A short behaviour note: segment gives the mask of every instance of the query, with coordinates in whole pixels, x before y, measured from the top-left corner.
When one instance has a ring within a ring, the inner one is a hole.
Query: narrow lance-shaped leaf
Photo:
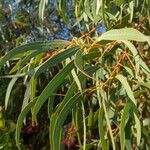
[[[98,124],[99,132],[100,140],[103,150],[107,150],[107,146],[105,138],[105,130],[106,130],[103,125],[104,119],[104,112],[103,107],[101,107],[98,114]]]
[[[97,42],[103,40],[115,40],[119,41],[124,40],[132,40],[142,42],[148,42],[150,45],[150,38],[147,36],[146,36],[137,30],[132,28],[123,28],[121,29],[114,29],[106,32],[101,35],[100,37],[96,38],[96,40]]]
[[[23,122],[23,121],[27,114],[31,109],[35,103],[37,101],[35,100],[31,102],[21,111],[21,113],[19,115],[16,126],[16,130],[15,135],[16,144],[19,150],[21,150],[20,144],[21,146],[20,139],[21,130]]]
[[[48,84],[42,92],[37,100],[35,105],[33,109],[33,120],[36,120],[36,116],[40,109],[43,105],[45,101],[50,97],[48,96],[51,96],[56,89],[60,87],[59,86],[64,82],[64,80],[69,73],[70,73],[74,66],[74,63],[72,62],[70,63],[55,76]]]
[[[98,88],[96,91],[97,97],[99,101],[99,105],[100,107],[97,114],[98,114],[98,127],[100,139],[100,143],[101,143],[103,149],[106,150],[107,150],[107,146],[105,138],[106,124],[105,127],[103,126],[104,120],[105,119],[104,116],[104,109],[99,98],[100,96],[100,91]],[[99,76],[99,74],[102,74],[102,70],[98,69],[100,70],[96,71],[96,85],[97,87],[100,83]]]
[[[139,71],[139,67],[141,67],[141,69],[142,69],[144,73],[149,74],[150,73],[150,69],[149,68],[145,63],[140,57],[138,54],[138,52],[134,45],[130,42],[128,41],[122,40],[122,41],[129,49],[133,55],[134,57],[133,58],[135,59],[136,67],[136,75],[138,75]]]
[[[58,54],[52,58],[49,59],[42,64],[36,68],[35,69],[35,77],[39,75],[39,74],[43,72],[47,69],[51,67],[49,66],[51,66],[60,62],[64,60],[69,57],[70,57],[76,53],[76,51],[80,49],[80,47],[78,46],[76,47],[75,47],[67,49],[64,51]]]
[[[135,125],[137,134],[135,135],[137,135],[136,140],[137,138],[137,146],[141,145],[140,144],[141,136],[141,126],[139,118],[138,118],[136,113],[134,113]]]
[[[86,150],[86,129],[87,131],[86,127],[86,123],[85,114],[85,110],[83,102],[81,101],[82,106],[82,110],[83,122],[83,150]]]
[[[92,77],[87,73],[84,71],[83,66],[83,62],[82,51],[84,50],[80,49],[76,54],[75,61],[75,65],[80,72],[86,76],[90,78]]]
[[[28,105],[30,98],[30,93],[31,83],[31,79],[29,83],[27,83],[26,88],[24,95],[22,106],[21,110],[22,110]]]
[[[68,115],[68,114],[75,105],[81,98],[82,94],[79,92],[76,94],[71,98],[64,104],[60,104],[59,106],[61,109],[59,114],[57,113],[56,112],[53,116],[52,114],[51,123],[52,123],[54,127],[52,131],[51,129],[50,132],[52,132],[52,137],[50,138],[53,138],[53,143],[51,143],[51,147],[54,149],[60,150],[60,141],[59,143],[60,139],[57,137],[60,137],[61,127],[63,124],[65,120]]]
[[[9,73],[10,74],[14,73],[15,71],[16,73],[19,68],[20,62],[21,64],[21,58],[15,65],[13,68],[12,67]]]
[[[79,90],[80,90],[81,93],[82,91],[81,83],[76,72],[75,73],[75,69],[73,69],[71,73],[72,73],[73,78],[77,85]]]
[[[42,50],[38,50],[34,51],[30,54],[25,57],[25,58],[21,60],[19,67],[19,69],[23,68],[25,64],[29,61],[30,61],[31,58],[35,57],[40,54],[48,50],[46,49]]]
[[[70,44],[70,42],[62,40],[53,40],[55,41],[41,42],[36,42],[23,45],[13,49],[6,54],[6,55],[1,58],[0,63],[0,70],[2,66],[9,60],[13,58],[18,54],[26,52],[32,50],[40,50],[47,49],[45,50],[53,49],[59,47],[65,46]]]
[[[85,12],[89,18],[93,21],[93,17],[91,12],[90,9],[89,4],[90,6],[90,0],[85,0],[84,2],[84,6]]]
[[[130,115],[130,110],[132,106],[132,105],[129,101],[125,106],[121,117],[120,130],[120,138],[121,150],[124,150],[125,142],[125,130],[124,130]]]
[[[150,81],[146,82],[145,82],[141,79],[140,78],[137,82],[138,85],[139,83],[139,85],[147,88],[150,89]]]
[[[57,118],[59,115],[60,114],[61,116],[61,113],[60,113],[63,107],[61,107],[67,104],[65,103],[69,103],[68,102],[72,97],[74,94],[74,93],[78,91],[78,88],[75,81],[71,84],[71,85],[69,89],[66,94],[66,95],[61,104],[61,106],[59,106],[56,110],[56,112],[52,115],[50,125],[50,139],[51,147],[53,150],[56,145],[53,143],[58,143],[56,144],[60,145],[60,139],[56,138],[60,135],[56,135],[56,137],[54,137],[54,134],[53,132],[55,131],[55,122]],[[86,70],[88,73],[92,73],[93,72],[99,68],[97,65],[96,67],[92,68],[91,67]],[[80,75],[78,75],[79,80],[83,82],[84,82],[86,78],[84,77],[86,76],[82,76],[84,75],[80,73]],[[61,127],[60,125],[59,130],[57,128],[57,132],[55,134],[60,133],[61,131]]]
[[[132,0],[129,4],[130,17],[130,23],[131,23],[133,18],[134,12],[134,1]]]
[[[101,0],[97,0],[96,3],[96,14],[97,16],[100,8],[101,2]]]
[[[139,73],[139,69],[140,63],[139,65],[140,59],[140,58],[138,54],[137,50],[133,44],[129,41],[127,41],[123,40],[122,42],[128,47],[134,57],[133,57],[135,60],[136,68],[136,72],[135,70],[136,73],[136,77]]]
[[[137,104],[135,103],[137,103],[135,99],[132,91],[130,86],[129,85],[129,84],[127,80],[123,75],[119,74],[116,76],[116,80],[117,78],[121,83],[124,88],[125,89],[128,96],[135,105]]]
[[[7,88],[5,99],[5,111],[7,108],[10,96],[12,89],[18,78],[16,77],[14,78],[12,78]]]
[[[48,0],[41,0],[39,6],[39,17],[43,22],[44,14],[45,6],[48,2]]]

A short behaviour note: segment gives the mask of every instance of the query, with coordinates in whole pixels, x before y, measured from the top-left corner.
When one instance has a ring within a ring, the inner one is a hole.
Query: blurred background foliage
[[[75,46],[81,46],[88,43],[92,45],[92,42],[102,34],[113,29],[127,28],[133,28],[148,36],[150,35],[150,0],[61,0],[0,0],[0,62],[3,58],[3,56],[8,54],[10,50],[19,46],[36,41],[49,41],[57,39],[69,40]],[[63,138],[61,143],[61,149],[85,149],[85,134],[86,136],[86,149],[115,149],[111,143],[112,139],[109,126],[104,114],[103,106],[99,106],[98,98],[104,94],[105,99],[115,143],[118,150],[122,144],[119,139],[120,134],[118,126],[122,123],[123,128],[126,132],[126,149],[139,149],[148,150],[150,147],[149,137],[150,133],[150,73],[141,69],[139,74],[141,82],[137,84],[135,75],[137,71],[133,68],[138,64],[133,64],[134,57],[128,58],[132,54],[126,50],[127,55],[121,64],[126,68],[121,70],[121,74],[126,76],[135,98],[139,103],[133,112],[137,113],[138,119],[141,123],[138,128],[142,130],[139,146],[136,141],[137,138],[137,128],[135,131],[134,126],[133,116],[125,118],[125,126],[121,121],[123,112],[128,108],[125,91],[121,85],[114,80],[109,82],[103,90],[102,95],[97,91],[92,92],[92,89],[84,98],[83,103],[77,104],[63,124]],[[100,41],[101,48],[93,47],[92,50],[93,54],[84,56],[84,64],[82,58],[77,59],[76,56],[80,56],[84,52],[78,52],[75,56],[75,61],[85,65],[84,69],[92,66],[97,67],[99,61],[103,69],[94,72],[90,77],[86,76],[87,80],[85,84],[79,79],[80,71],[82,75],[82,69],[76,64],[76,74],[72,77],[63,81],[63,85],[58,88],[56,93],[50,97],[52,100],[42,106],[38,115],[38,126],[33,120],[32,115],[32,111],[27,115],[22,128],[20,132],[21,136],[21,149],[35,149],[45,150],[50,149],[49,135],[49,125],[51,116],[55,122],[55,116],[60,110],[59,106],[65,107],[62,102],[75,77],[75,82],[84,89],[92,87],[98,83],[91,78],[96,78],[104,82],[110,78],[113,71],[114,65],[116,68],[118,61],[120,64],[120,57],[126,55],[121,53],[123,49],[128,48],[119,42],[115,43],[104,40],[104,43]],[[55,64],[49,69],[45,69],[36,80],[32,80],[32,76],[23,76],[23,78],[4,78],[4,75],[13,75],[18,73],[18,62],[32,53],[19,54],[10,61],[8,60],[0,72],[0,148],[5,150],[16,149],[15,133],[18,116],[24,107],[28,106],[28,102],[39,96],[47,85],[64,66],[69,63],[69,60],[64,59],[62,63]],[[146,43],[136,42],[136,39],[133,43],[136,48],[138,55],[144,62],[144,68],[149,71],[150,65],[149,57],[150,59],[149,45]],[[37,55],[34,66],[30,58],[31,65],[27,63],[20,73],[25,73],[47,61],[51,56],[51,52],[45,50],[41,55]],[[33,95],[29,92],[31,84],[33,87]],[[104,53],[108,48],[110,52],[106,54]],[[106,138],[102,138],[99,132],[103,134]],[[102,122],[102,128],[100,127],[98,122]],[[74,128],[76,124],[80,127],[78,129]],[[85,123],[87,127],[86,135],[85,132]],[[61,46],[66,48],[64,42]],[[98,116],[105,120],[103,122]],[[56,149],[54,145],[51,149]],[[83,125],[79,126],[82,121]],[[100,142],[99,139],[105,140]],[[111,103],[108,99],[112,99]],[[127,113],[132,112],[132,109]],[[76,79],[76,75],[79,77]],[[6,90],[8,96],[6,96]],[[83,117],[85,112],[85,118]],[[80,89],[75,92],[80,91]],[[57,57],[57,49],[56,54]]]

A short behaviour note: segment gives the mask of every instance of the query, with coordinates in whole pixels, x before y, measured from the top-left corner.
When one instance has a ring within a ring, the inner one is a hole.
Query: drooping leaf
[[[135,59],[136,68],[135,73],[136,71],[136,77],[139,73],[140,61],[140,58],[138,54],[137,50],[134,45],[130,42],[128,41],[123,41],[125,40],[121,41],[127,46],[133,55],[134,61]]]
[[[10,96],[12,89],[18,78],[16,77],[14,78],[12,78],[7,88],[7,89],[5,97],[5,110],[7,110],[8,105]]]
[[[29,61],[30,61],[31,58],[35,57],[39,54],[44,53],[42,52],[47,51],[47,49],[42,49],[44,50],[38,50],[34,51],[30,54],[25,57],[25,58],[21,60],[19,67],[19,69],[23,68],[24,65]]]
[[[140,145],[141,137],[141,124],[139,118],[138,118],[136,113],[134,113],[134,117],[136,130],[137,134],[136,133],[137,145],[138,147]]]
[[[135,101],[134,95],[132,91],[130,86],[129,85],[128,81],[127,80],[123,75],[119,74],[116,76],[116,80],[117,78],[121,83],[124,89],[125,89],[128,96],[135,105],[137,104],[136,99]]]
[[[84,71],[83,66],[83,59],[82,54],[83,50],[81,48],[76,54],[75,61],[75,65],[78,71],[79,71],[86,76],[90,78],[91,78],[90,75],[89,75]]]
[[[128,68],[130,67],[124,66],[123,66],[125,69],[133,79],[134,75],[134,74],[132,70],[133,69]]]
[[[62,40],[53,40],[55,41],[41,42],[36,42],[23,45],[13,49],[10,51],[4,56],[2,58],[0,62],[0,70],[1,68],[6,62],[7,61],[8,61],[13,58],[18,54],[33,50],[40,50],[47,49],[45,50],[53,49],[55,48],[69,45],[70,42],[69,42]]]
[[[75,55],[76,51],[77,51],[81,48],[78,46],[76,47],[75,47],[67,49],[64,51],[58,54],[52,58],[49,59],[42,64],[35,68],[35,76],[37,76],[41,73],[43,72],[51,66],[55,64],[57,64],[62,61],[69,57],[71,57],[74,53]]]
[[[16,144],[19,150],[21,150],[20,144],[21,146],[20,139],[21,130],[23,123],[23,121],[27,114],[31,109],[35,103],[37,101],[35,100],[33,101],[32,101],[23,109],[19,115],[16,126],[16,130],[15,135]]]
[[[56,138],[59,136],[57,134],[60,134],[63,122],[62,122],[61,126],[59,123],[59,128],[57,128],[57,132],[54,133],[56,125],[55,127],[55,121],[56,121],[58,116],[60,116],[60,119],[65,117],[60,115],[62,115],[62,113],[61,112],[65,105],[70,101],[71,104],[71,100],[73,96],[74,96],[75,99],[77,97],[75,96],[73,95],[78,92],[78,88],[76,82],[74,81],[71,85],[64,98],[59,106],[54,113],[51,118],[50,127],[50,138],[51,148],[54,149],[58,146],[56,145],[60,145],[61,142],[60,139]],[[85,78],[86,80],[85,75],[84,77],[82,73],[81,72],[78,76],[79,80],[83,82],[85,82]],[[91,67],[86,70],[89,73],[91,73],[98,69],[100,67],[96,66],[98,67],[91,68]],[[55,137],[54,134],[56,134],[56,135]],[[73,101],[72,103],[74,103]],[[70,109],[71,111],[71,108]],[[56,143],[58,144],[55,144]]]
[[[104,127],[104,111],[102,106],[99,111],[98,118],[98,124],[99,132],[100,140],[103,150],[107,150],[107,146],[105,138],[105,131],[106,129]]]
[[[45,6],[48,2],[48,0],[41,0],[39,6],[39,17],[43,22],[44,16]]]
[[[122,116],[121,116],[120,131],[120,138],[121,150],[124,150],[125,142],[125,127],[127,123],[130,116],[130,110],[132,106],[132,104],[128,102],[125,106],[123,110]]]
[[[70,63],[55,76],[48,84],[42,92],[38,98],[33,109],[33,120],[36,120],[36,116],[40,109],[43,105],[46,100],[53,94],[53,91],[54,93],[56,89],[60,87],[59,86],[64,82],[64,80],[69,73],[70,75],[70,73],[74,66],[73,62]]]
[[[54,139],[51,142],[51,148],[54,149],[60,150],[60,139],[57,137],[60,137],[61,131],[61,127],[63,124],[66,118],[73,107],[75,107],[75,104],[79,102],[80,99],[81,101],[81,96],[83,95],[79,92],[76,94],[68,100],[65,104],[63,103],[62,102],[59,106],[59,108],[61,108],[59,113],[55,112],[56,113],[52,115],[51,120],[51,124],[53,124],[53,129],[51,126],[50,129],[50,135],[51,133],[50,137]]]
[[[86,125],[85,112],[85,110],[83,102],[81,101],[82,108],[82,112],[83,124],[83,150],[86,150],[86,138],[87,140],[86,135],[87,137],[86,132],[87,130]]]

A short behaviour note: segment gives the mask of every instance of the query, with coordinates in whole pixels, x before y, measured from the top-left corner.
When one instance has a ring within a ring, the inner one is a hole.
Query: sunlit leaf
[[[12,89],[18,78],[17,77],[13,77],[15,78],[12,78],[7,88],[6,94],[5,97],[5,109],[7,109],[10,97],[10,95],[12,91]]]
[[[150,43],[150,38],[147,36],[146,36],[137,30],[132,28],[123,28],[121,29],[114,29],[106,32],[101,35],[100,37],[96,38],[96,40],[97,42],[103,40],[115,40],[119,41],[124,40],[130,40],[142,42],[146,42]]]
[[[45,6],[48,2],[48,0],[41,0],[39,6],[39,17],[43,22],[44,16]]]
[[[135,125],[137,133],[136,136],[137,142],[137,146],[141,145],[140,144],[141,136],[141,124],[139,119],[135,113],[134,112]]]
[[[127,80],[123,75],[119,74],[116,76],[116,80],[117,78],[121,83],[124,89],[125,89],[128,96],[135,105],[137,104],[136,99],[135,101],[134,95],[132,91],[130,86],[129,85],[128,81]]]

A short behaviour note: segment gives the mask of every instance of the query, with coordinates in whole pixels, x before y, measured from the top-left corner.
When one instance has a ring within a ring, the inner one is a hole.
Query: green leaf
[[[82,54],[83,50],[81,48],[76,54],[75,60],[73,61],[75,61],[75,65],[78,70],[84,75],[90,78],[92,77],[86,73],[83,68],[84,64],[82,55],[84,54]]]
[[[137,50],[134,45],[130,42],[128,41],[123,41],[125,40],[121,41],[127,46],[133,55],[134,57],[133,58],[135,59],[136,67],[136,72],[135,70],[136,73],[136,77],[139,73],[140,62],[140,58],[138,54]]]
[[[139,63],[142,70],[145,74],[149,75],[150,73],[150,69],[142,59],[140,59]]]
[[[82,101],[81,100],[82,109],[83,123],[83,150],[86,150],[86,133],[87,129],[86,128],[86,124],[85,111],[84,105]]]
[[[137,133],[136,134],[137,138],[136,136],[137,142],[137,146],[141,145],[140,144],[141,136],[141,126],[140,121],[135,113],[134,112],[135,125]]]
[[[73,78],[76,83],[78,87],[78,88],[82,94],[82,90],[81,83],[76,72],[75,73],[75,69],[73,69],[71,73],[72,73]]]
[[[89,6],[91,2],[89,1],[91,0],[85,0],[84,3],[85,12],[89,18],[93,21],[93,17],[90,11],[90,7]]]
[[[33,120],[36,120],[36,116],[40,109],[43,105],[44,103],[55,91],[64,81],[64,80],[69,73],[70,75],[70,73],[74,66],[73,62],[70,63],[55,76],[48,84],[42,92],[38,98],[35,105],[33,109]]]
[[[120,138],[121,150],[124,150],[125,142],[125,130],[124,132],[125,128],[125,127],[129,119],[130,115],[130,110],[132,106],[132,104],[128,102],[125,106],[123,110],[122,116],[121,116],[120,131]]]
[[[121,5],[125,4],[125,0],[113,0],[113,1],[116,5],[120,7]]]
[[[97,145],[98,143],[99,142],[95,141],[93,142],[92,142],[88,144],[86,144],[86,150],[91,150],[93,147],[93,145]],[[80,148],[79,150],[83,150],[83,146],[81,147]]]
[[[100,8],[101,4],[101,0],[96,0],[95,4],[96,2],[96,15],[98,15]]]
[[[10,74],[11,74],[17,71],[21,62],[21,58],[11,70],[9,73]]]
[[[123,28],[121,29],[114,29],[106,32],[101,35],[100,37],[96,38],[97,43],[98,42],[102,40],[115,40],[119,41],[126,40],[130,40],[142,42],[146,42],[150,43],[150,38],[147,36],[146,36],[137,30],[132,28]]]
[[[7,61],[8,61],[13,58],[18,54],[33,50],[42,50],[47,49],[45,50],[53,49],[59,47],[66,46],[70,44],[70,42],[62,40],[53,40],[55,41],[41,42],[36,42],[23,45],[13,49],[10,51],[4,56],[2,58],[0,62],[0,70],[1,68],[6,62]]]
[[[25,57],[25,58],[21,60],[20,64],[19,69],[23,68],[25,64],[29,61],[30,61],[31,58],[35,57],[39,54],[43,53],[44,52],[48,50],[46,49],[42,49],[44,50],[38,50],[34,51],[30,54]]]
[[[22,109],[20,110],[22,110],[28,105],[30,97],[31,81],[31,79],[28,84],[27,82],[26,89],[24,95],[22,106]]]
[[[94,51],[94,49],[91,53],[91,51],[87,54],[83,55],[83,59],[87,61],[88,60],[95,60],[93,59],[97,58],[101,56],[101,54],[99,50],[98,51]]]
[[[39,6],[39,17],[43,22],[44,16],[45,5],[48,4],[48,0],[41,0]]]
[[[138,84],[147,88],[150,89],[150,80],[149,82],[145,82],[141,79],[140,81],[140,78],[137,82]]]
[[[21,150],[20,144],[21,146],[20,140],[20,136],[22,127],[23,121],[27,114],[33,106],[35,104],[36,100],[35,100],[33,101],[32,101],[23,109],[19,115],[16,126],[16,130],[15,135],[16,144],[19,150]]]
[[[50,138],[51,148],[54,149],[55,149],[54,147],[61,144],[59,143],[61,142],[57,137],[59,136],[57,135],[56,136],[54,139],[54,134],[60,134],[61,126],[58,127],[60,128],[58,128],[56,133],[53,133],[55,130],[55,122],[58,116],[59,116],[60,114],[60,118],[64,118],[64,116],[61,116],[62,114],[61,112],[63,107],[68,103],[69,100],[71,104],[71,100],[74,94],[78,91],[78,87],[77,86],[76,81],[73,81],[73,82],[70,87],[66,94],[66,95],[59,106],[57,108],[54,114],[52,115],[50,125]],[[96,70],[100,67],[95,66],[97,67],[92,68],[92,67],[87,68],[87,70],[85,70],[89,73],[92,73],[96,71],[94,70]],[[85,82],[85,78],[86,80],[85,76],[82,76],[84,75],[80,73],[78,76],[79,80],[83,82],[81,83]],[[56,145],[53,143],[57,143]],[[76,97],[75,95],[74,98]]]
[[[59,113],[57,112],[54,113],[51,118],[50,128],[50,138],[54,138],[53,139],[51,142],[51,148],[54,149],[60,150],[60,139],[57,137],[60,137],[61,131],[61,127],[63,124],[66,118],[71,110],[79,101],[80,99],[81,101],[82,94],[79,92],[76,94],[68,100],[65,104],[63,103],[62,103],[59,105],[60,111]],[[52,124],[53,127],[51,127]]]
[[[129,3],[129,7],[130,19],[130,24],[132,22],[134,13],[134,1],[133,0]]]
[[[99,110],[98,119],[98,124],[99,132],[100,140],[102,147],[103,150],[107,150],[107,144],[105,138],[105,132],[106,128],[104,126],[104,111],[102,106]]]
[[[53,65],[58,63],[64,60],[69,57],[70,57],[76,53],[76,51],[80,49],[80,47],[78,46],[76,47],[75,47],[67,49],[64,51],[60,53],[52,58],[49,59],[42,64],[36,68],[35,69],[35,77],[36,77],[41,73],[45,71],[45,70],[49,68]]]
[[[127,80],[123,75],[119,74],[116,76],[116,80],[117,78],[121,83],[124,89],[125,89],[128,96],[135,105],[137,104],[136,99],[135,101],[134,95],[132,91],[130,86],[129,85],[128,81]]]
[[[5,97],[5,110],[7,110],[9,100],[12,89],[18,78],[16,77],[14,78],[12,78],[7,88],[6,94]]]
[[[131,74],[132,79],[134,77],[134,73],[133,73],[132,69],[126,66],[124,66],[122,67],[126,69],[125,70],[129,73],[130,76]]]
[[[55,98],[55,96],[51,96],[48,100],[48,108],[47,112],[48,110],[48,116],[50,120],[51,118],[51,117],[53,110],[53,106]]]

